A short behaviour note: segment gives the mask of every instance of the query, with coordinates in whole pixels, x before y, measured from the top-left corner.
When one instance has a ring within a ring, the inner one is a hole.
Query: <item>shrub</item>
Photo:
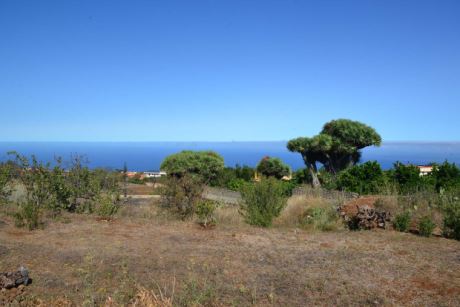
[[[208,183],[213,182],[224,169],[224,160],[220,155],[212,151],[183,151],[169,156],[165,158],[161,165],[161,169],[167,172],[170,176],[181,177],[187,175],[193,175],[197,177],[203,182]]]
[[[0,163],[0,204],[6,201],[11,194],[11,190],[9,186],[9,185],[11,178],[11,170],[10,165],[9,165],[5,163]]]
[[[375,194],[380,192],[385,185],[385,177],[383,172],[378,162],[374,161],[369,161],[362,164],[351,167],[339,173],[336,183],[338,189],[341,190],[363,194]]]
[[[331,231],[337,229],[339,217],[336,210],[332,206],[326,207],[312,207],[307,209],[302,218],[301,223],[307,226],[311,227],[315,230],[326,231]]]
[[[37,228],[41,225],[41,212],[40,208],[31,202],[26,202],[21,204],[19,208],[18,212],[16,212],[14,216],[15,220],[15,225],[18,227],[22,227],[27,226],[28,230],[33,230]]]
[[[393,222],[393,225],[396,230],[402,232],[406,232],[408,231],[411,218],[410,214],[407,210],[406,212],[396,215]]]
[[[100,195],[96,201],[96,205],[95,212],[98,216],[107,219],[111,219],[113,215],[115,215],[119,209],[119,205],[115,203],[114,199],[115,197],[111,195]]]
[[[460,240],[460,202],[457,197],[453,197],[445,200],[443,205],[444,221],[443,219],[444,227],[444,232],[447,237],[450,237],[455,239]]]
[[[432,217],[427,216],[423,216],[419,221],[418,226],[419,234],[426,237],[430,237],[436,225],[431,218]]]
[[[244,217],[247,223],[254,225],[265,227],[271,226],[274,218],[278,216],[283,208],[285,207],[287,199],[284,193],[282,183],[274,178],[264,178],[259,182],[253,183],[255,184],[245,186],[242,190],[242,200],[240,208],[240,212]]]
[[[206,228],[207,227],[215,224],[215,218],[214,214],[217,206],[216,205],[214,201],[208,200],[203,200],[197,203],[195,212],[199,219],[199,223]]]
[[[234,178],[236,179],[233,179],[228,182],[227,181],[226,188],[227,188],[234,191],[240,191],[244,185],[248,184],[248,182],[243,179],[239,178]]]
[[[289,176],[290,172],[290,167],[285,164],[278,158],[273,158],[266,156],[259,163],[257,167],[257,171],[262,175],[269,177],[274,177],[278,179],[280,179],[284,177],[285,176]]]
[[[439,165],[434,165],[432,175],[435,179],[436,183],[436,188],[438,191],[447,190],[454,190],[460,188],[460,170],[455,163],[448,163],[446,160],[443,164]]]
[[[203,191],[203,187],[200,180],[190,175],[186,175],[182,177],[169,177],[166,181],[163,189],[164,205],[176,214],[182,219],[190,217],[194,214],[196,205],[201,198]]]
[[[433,189],[434,183],[431,176],[420,176],[420,170],[417,166],[413,165],[406,165],[400,162],[396,162],[393,167],[394,168],[387,173],[391,181],[393,181],[397,185],[399,192],[404,194],[411,193],[422,190]]]

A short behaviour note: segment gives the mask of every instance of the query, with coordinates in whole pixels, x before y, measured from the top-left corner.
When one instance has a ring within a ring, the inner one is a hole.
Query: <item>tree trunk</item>
[[[305,161],[310,174],[312,179],[312,187],[315,188],[315,189],[320,187],[321,185],[317,175],[317,170],[316,165],[315,163],[311,163],[307,161]]]

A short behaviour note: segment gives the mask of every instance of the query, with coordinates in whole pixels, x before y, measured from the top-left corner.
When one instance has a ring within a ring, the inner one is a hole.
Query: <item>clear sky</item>
[[[338,118],[349,118],[362,121],[376,128],[385,140],[460,140],[460,0],[436,0],[296,1],[288,0],[140,1],[0,0],[0,141],[208,141],[285,140],[296,136],[316,134],[327,120]]]

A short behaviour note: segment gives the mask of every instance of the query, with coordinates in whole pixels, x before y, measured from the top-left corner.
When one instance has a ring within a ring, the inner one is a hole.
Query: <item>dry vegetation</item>
[[[101,221],[90,215],[64,214],[57,220],[47,220],[46,228],[33,231],[15,228],[13,219],[3,211],[0,217],[0,272],[15,269],[21,264],[28,266],[33,283],[25,288],[0,292],[0,304],[49,306],[92,305],[117,306],[131,304],[135,306],[209,306],[282,305],[289,306],[324,305],[413,305],[460,306],[460,242],[441,238],[425,238],[393,231],[347,231],[335,220],[326,220],[337,225],[328,232],[314,231],[313,225],[303,222],[311,208],[331,206],[324,199],[294,197],[269,230],[245,225],[235,207],[223,206],[216,210],[217,227],[210,229],[203,229],[192,221],[180,221],[170,216],[151,200],[144,200],[144,204],[125,205],[111,222]]]

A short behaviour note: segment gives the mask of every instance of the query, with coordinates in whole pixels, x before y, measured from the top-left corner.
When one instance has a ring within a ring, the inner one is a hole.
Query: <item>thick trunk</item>
[[[319,188],[321,185],[317,175],[316,169],[311,166],[310,165],[309,169],[312,179],[312,184],[313,188]]]
[[[309,162],[308,160],[304,158],[304,161],[307,167],[312,179],[312,187],[315,188],[319,188],[321,185],[317,175],[317,171],[316,164],[314,163]]]

